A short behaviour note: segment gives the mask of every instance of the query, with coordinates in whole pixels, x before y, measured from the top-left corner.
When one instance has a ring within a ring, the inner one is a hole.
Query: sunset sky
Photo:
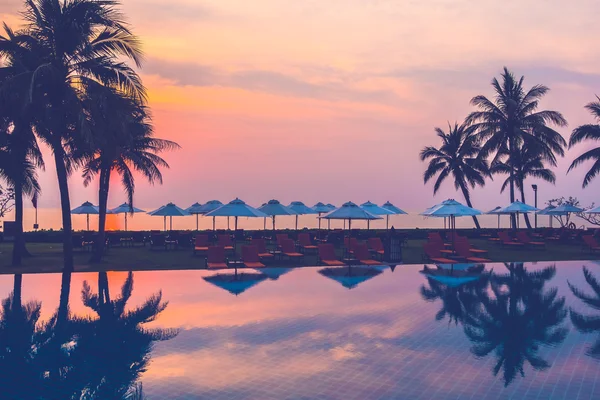
[[[434,199],[431,185],[424,186],[421,180],[425,165],[417,159],[420,148],[438,144],[432,128],[462,119],[473,109],[468,102],[476,94],[492,95],[490,81],[505,65],[526,79],[526,86],[542,83],[552,88],[542,107],[562,111],[570,126],[560,131],[567,139],[573,127],[593,120],[583,108],[600,90],[597,1],[577,0],[577,8],[565,1],[465,0],[394,1],[390,0],[306,0],[302,1],[264,0],[253,2],[242,0],[126,0],[123,9],[143,43],[145,62],[141,72],[148,90],[157,136],[178,141],[183,150],[164,155],[171,165],[162,187],[151,187],[138,179],[135,206],[153,208],[172,200],[182,206],[215,198],[226,202],[237,196],[256,206],[268,200],[341,203],[348,200],[382,202],[389,200],[405,209],[418,211],[446,197],[462,198],[449,181]],[[577,195],[586,205],[598,200],[599,178],[586,190],[580,189],[585,167],[565,176],[570,161],[587,147],[582,144],[559,162],[556,187],[540,183],[540,203],[550,197]],[[42,192],[40,207],[58,208],[59,196],[51,159],[47,158],[47,171],[41,175]],[[499,199],[500,179],[474,192],[474,205],[484,210],[508,201],[508,194]],[[71,178],[72,204],[77,205],[86,200],[97,201],[96,185],[84,190],[79,172]],[[0,3],[0,19],[15,27],[19,22],[20,0],[5,0]],[[111,206],[122,203],[125,198],[116,181],[111,190]]]

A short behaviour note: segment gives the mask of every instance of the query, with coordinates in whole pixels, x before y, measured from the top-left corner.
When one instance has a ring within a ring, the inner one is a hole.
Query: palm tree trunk
[[[465,199],[467,206],[472,208],[472,205],[469,193],[463,181],[460,184],[461,190]],[[476,216],[473,216],[472,218],[477,229],[481,229],[480,225]]]
[[[526,203],[525,197],[524,186],[522,181],[520,187],[521,197],[521,201],[524,203]],[[523,215],[528,229],[531,229],[532,227],[529,219],[528,214],[524,213]]]
[[[514,147],[513,139],[511,137],[509,140],[509,154],[508,162],[510,170],[510,201],[511,205],[515,200],[514,175],[514,170],[513,159],[510,155],[512,155],[512,150]],[[512,228],[516,230],[517,224],[516,216],[513,214],[510,215]]]
[[[105,231],[107,207],[107,202],[109,189],[110,169],[104,168],[100,171],[99,196],[99,215],[98,238],[96,245],[95,253],[90,261],[94,262],[100,262],[104,253],[106,237]]]
[[[23,195],[21,177],[19,176],[14,183],[15,220],[15,233],[12,256],[12,266],[20,266],[22,261],[23,251],[25,248],[23,232]]]
[[[53,147],[61,200],[61,205],[63,229],[63,258],[64,262],[63,271],[73,272],[74,268],[72,234],[72,228],[69,192],[68,183],[68,177],[65,162],[65,158],[66,156],[62,147],[62,143],[58,142]]]
[[[16,309],[21,309],[22,303],[22,275],[20,274],[16,274],[14,275],[13,296],[13,308]]]

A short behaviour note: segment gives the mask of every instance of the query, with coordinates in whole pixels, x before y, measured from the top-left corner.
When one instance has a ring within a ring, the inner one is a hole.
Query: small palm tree
[[[599,335],[597,338],[595,343],[588,349],[587,354],[595,358],[600,359],[600,314],[593,316],[580,313],[571,308],[570,313],[571,320],[574,326],[582,333],[596,333]],[[591,308],[596,311],[600,311],[600,283],[591,272],[590,270],[583,266],[583,273],[586,281],[593,291],[594,292],[590,295],[579,289],[569,282],[569,286],[573,294]]]
[[[89,100],[89,104],[85,107],[91,111],[92,123],[95,141],[92,151],[86,158],[83,174],[84,180],[84,185],[88,185],[96,174],[99,174],[99,233],[97,250],[93,257],[93,261],[100,261],[104,250],[105,225],[110,179],[112,173],[119,174],[126,193],[129,205],[133,210],[133,199],[135,188],[135,181],[133,171],[140,173],[152,184],[157,182],[162,184],[162,177],[161,168],[169,168],[168,164],[158,153],[179,148],[179,145],[171,141],[153,137],[153,131],[148,110],[135,99],[124,95],[106,87],[100,87],[102,95],[95,93]]]
[[[536,85],[528,90],[523,87],[524,77],[518,79],[505,67],[501,77],[501,82],[495,78],[491,81],[495,92],[494,102],[483,95],[475,96],[470,103],[479,109],[470,114],[466,121],[471,124],[477,132],[478,141],[482,144],[480,157],[487,158],[493,154],[491,165],[495,164],[504,158],[510,167],[509,171],[510,177],[509,183],[511,203],[515,201],[515,186],[516,180],[513,176],[520,152],[530,146],[537,148],[542,159],[552,165],[556,165],[556,156],[564,156],[565,139],[551,126],[564,127],[568,123],[558,111],[538,110],[540,101],[549,91],[548,87],[541,85]],[[513,226],[517,226],[514,214],[512,220]]]
[[[593,161],[593,164],[584,177],[583,186],[584,188],[588,186],[591,181],[600,173],[600,146],[587,151],[575,159],[569,167],[568,172],[585,162],[589,161]],[[569,149],[577,144],[587,140],[594,141],[600,144],[600,124],[588,124],[577,127],[572,133],[569,142]],[[597,97],[598,100],[590,103],[586,105],[586,109],[591,112],[595,119],[600,121],[600,97]]]
[[[468,206],[472,207],[469,188],[474,188],[485,184],[484,176],[488,174],[488,166],[486,161],[478,157],[481,149],[477,143],[471,129],[465,124],[455,123],[454,127],[449,124],[447,133],[440,128],[435,128],[435,132],[442,141],[440,148],[428,146],[423,149],[420,154],[421,161],[430,161],[424,175],[424,183],[437,176],[434,186],[434,195],[438,191],[445,179],[451,175],[454,179],[454,185],[456,189],[460,189]],[[477,216],[472,216],[476,227],[480,228]]]
[[[518,150],[512,158],[513,163],[512,168],[514,168],[511,175],[511,165],[504,160],[499,161],[489,167],[492,174],[506,174],[508,176],[501,186],[501,192],[504,192],[511,183],[511,180],[514,180],[514,185],[519,191],[521,195],[521,201],[526,204],[525,187],[524,183],[526,179],[531,177],[543,180],[550,183],[554,184],[556,180],[555,174],[550,169],[545,167],[544,159],[535,146],[531,146]],[[531,226],[527,214],[524,214],[526,223],[529,229]]]

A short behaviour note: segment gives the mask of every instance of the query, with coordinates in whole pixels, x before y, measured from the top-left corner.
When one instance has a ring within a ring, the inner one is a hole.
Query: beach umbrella
[[[455,225],[456,217],[460,217],[482,215],[481,211],[475,209],[462,204],[453,199],[449,199],[424,211],[421,215],[432,217],[438,217],[449,218],[450,230],[455,231]],[[454,241],[454,233],[452,237]]]
[[[517,200],[509,205],[497,211],[506,214],[515,214],[516,216],[517,226],[514,228],[518,228],[519,214],[525,214],[540,211],[538,208],[528,205],[522,202]]]
[[[273,229],[275,232],[275,220],[276,216],[281,215],[285,215],[289,216],[292,215],[296,215],[296,212],[287,207],[283,205],[277,200],[272,199],[267,203],[257,209],[268,215],[272,217]]]
[[[358,206],[352,202],[347,202],[342,205],[342,207],[336,209],[318,218],[321,218],[329,220],[334,219],[349,220],[349,229],[351,229],[351,220],[370,220],[383,219],[380,216],[373,214],[366,210]]]
[[[156,216],[164,216],[164,229],[166,232],[166,218],[169,217],[170,221],[169,225],[170,229],[168,230],[172,230],[172,216],[189,216],[190,214],[185,210],[177,206],[173,203],[169,203],[155,210],[148,213],[149,215]]]
[[[317,212],[312,209],[308,207],[303,203],[299,201],[294,201],[287,207],[292,210],[296,213],[296,231],[298,228],[298,216],[300,215],[311,214],[318,214],[318,212]]]
[[[326,203],[326,208],[327,206],[330,210],[330,211],[335,209],[338,208],[334,205],[330,203],[328,203],[327,205]]]
[[[577,213],[585,211],[581,208],[573,205],[568,204],[564,204],[547,211],[545,215],[554,215],[559,216],[564,215],[568,215],[572,213]]]
[[[389,215],[391,215],[395,214],[394,212],[385,208],[379,206],[374,203],[368,201],[364,203],[360,205],[360,207],[374,215],[384,215],[386,216],[388,221],[389,221]],[[367,221],[368,226],[367,229],[370,229],[370,221]],[[387,228],[387,223],[386,225],[386,230]]]
[[[319,217],[323,214],[330,212],[332,209],[327,205],[321,202],[317,202],[312,208],[318,215]],[[318,219],[318,228],[320,231],[321,227],[321,219]]]
[[[503,215],[511,215],[508,213],[501,212],[502,208],[501,206],[498,206],[493,209],[487,212],[486,214],[491,215],[497,215],[498,219],[498,230],[500,227],[500,216]]]
[[[382,205],[383,208],[393,212],[393,214],[400,215],[406,215],[407,213],[390,202],[388,201]],[[389,229],[389,215],[386,215],[386,229]]]
[[[71,210],[71,214],[86,215],[87,223],[87,231],[89,231],[90,230],[89,225],[89,217],[90,213],[95,215],[100,213],[97,206],[95,206],[91,203],[86,201],[82,205]]]
[[[352,289],[356,287],[360,284],[381,274],[381,270],[369,267],[349,267],[324,268],[318,271],[321,275],[332,279],[341,284],[348,289]]]
[[[234,274],[218,274],[206,277],[203,277],[204,280],[237,296],[266,279],[267,279],[267,275],[260,273],[238,273],[236,269]]]
[[[127,214],[132,213],[130,214],[137,213],[143,213],[147,212],[139,208],[131,207],[126,203],[124,203],[119,206],[112,209],[109,211],[113,214],[119,214],[123,213],[124,215],[124,221],[125,231],[127,231]]]
[[[215,210],[223,205],[223,203],[217,200],[210,200],[203,205],[197,208],[196,210],[201,214],[205,215],[210,212]],[[213,230],[215,230],[216,226],[215,222],[215,217],[213,217]]]
[[[584,213],[589,214],[600,214],[600,206],[586,211],[584,211]]]
[[[230,202],[204,215],[215,217],[219,216],[234,217],[235,219],[235,230],[237,230],[239,217],[252,217],[265,218],[269,216],[261,211],[248,205],[243,201],[237,198]]]
[[[553,206],[547,206],[547,207],[537,212],[538,215],[542,215],[550,217],[549,218],[549,226],[552,227],[552,215],[548,213],[557,207]]]
[[[198,216],[203,214],[205,213],[202,209],[202,205],[197,202],[192,205],[185,210],[190,214],[196,216],[196,231],[200,230],[199,229],[199,225]]]

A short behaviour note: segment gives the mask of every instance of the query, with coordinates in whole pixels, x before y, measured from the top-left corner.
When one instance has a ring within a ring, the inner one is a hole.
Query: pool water
[[[600,399],[600,262],[559,262],[555,263],[489,264],[477,278],[435,277],[422,274],[423,265],[401,265],[393,269],[357,267],[334,270],[315,267],[293,269],[270,268],[263,271],[213,272],[207,271],[123,272],[0,276],[0,296],[3,300],[0,330],[0,397],[10,399],[119,399],[132,398],[173,399]]]

